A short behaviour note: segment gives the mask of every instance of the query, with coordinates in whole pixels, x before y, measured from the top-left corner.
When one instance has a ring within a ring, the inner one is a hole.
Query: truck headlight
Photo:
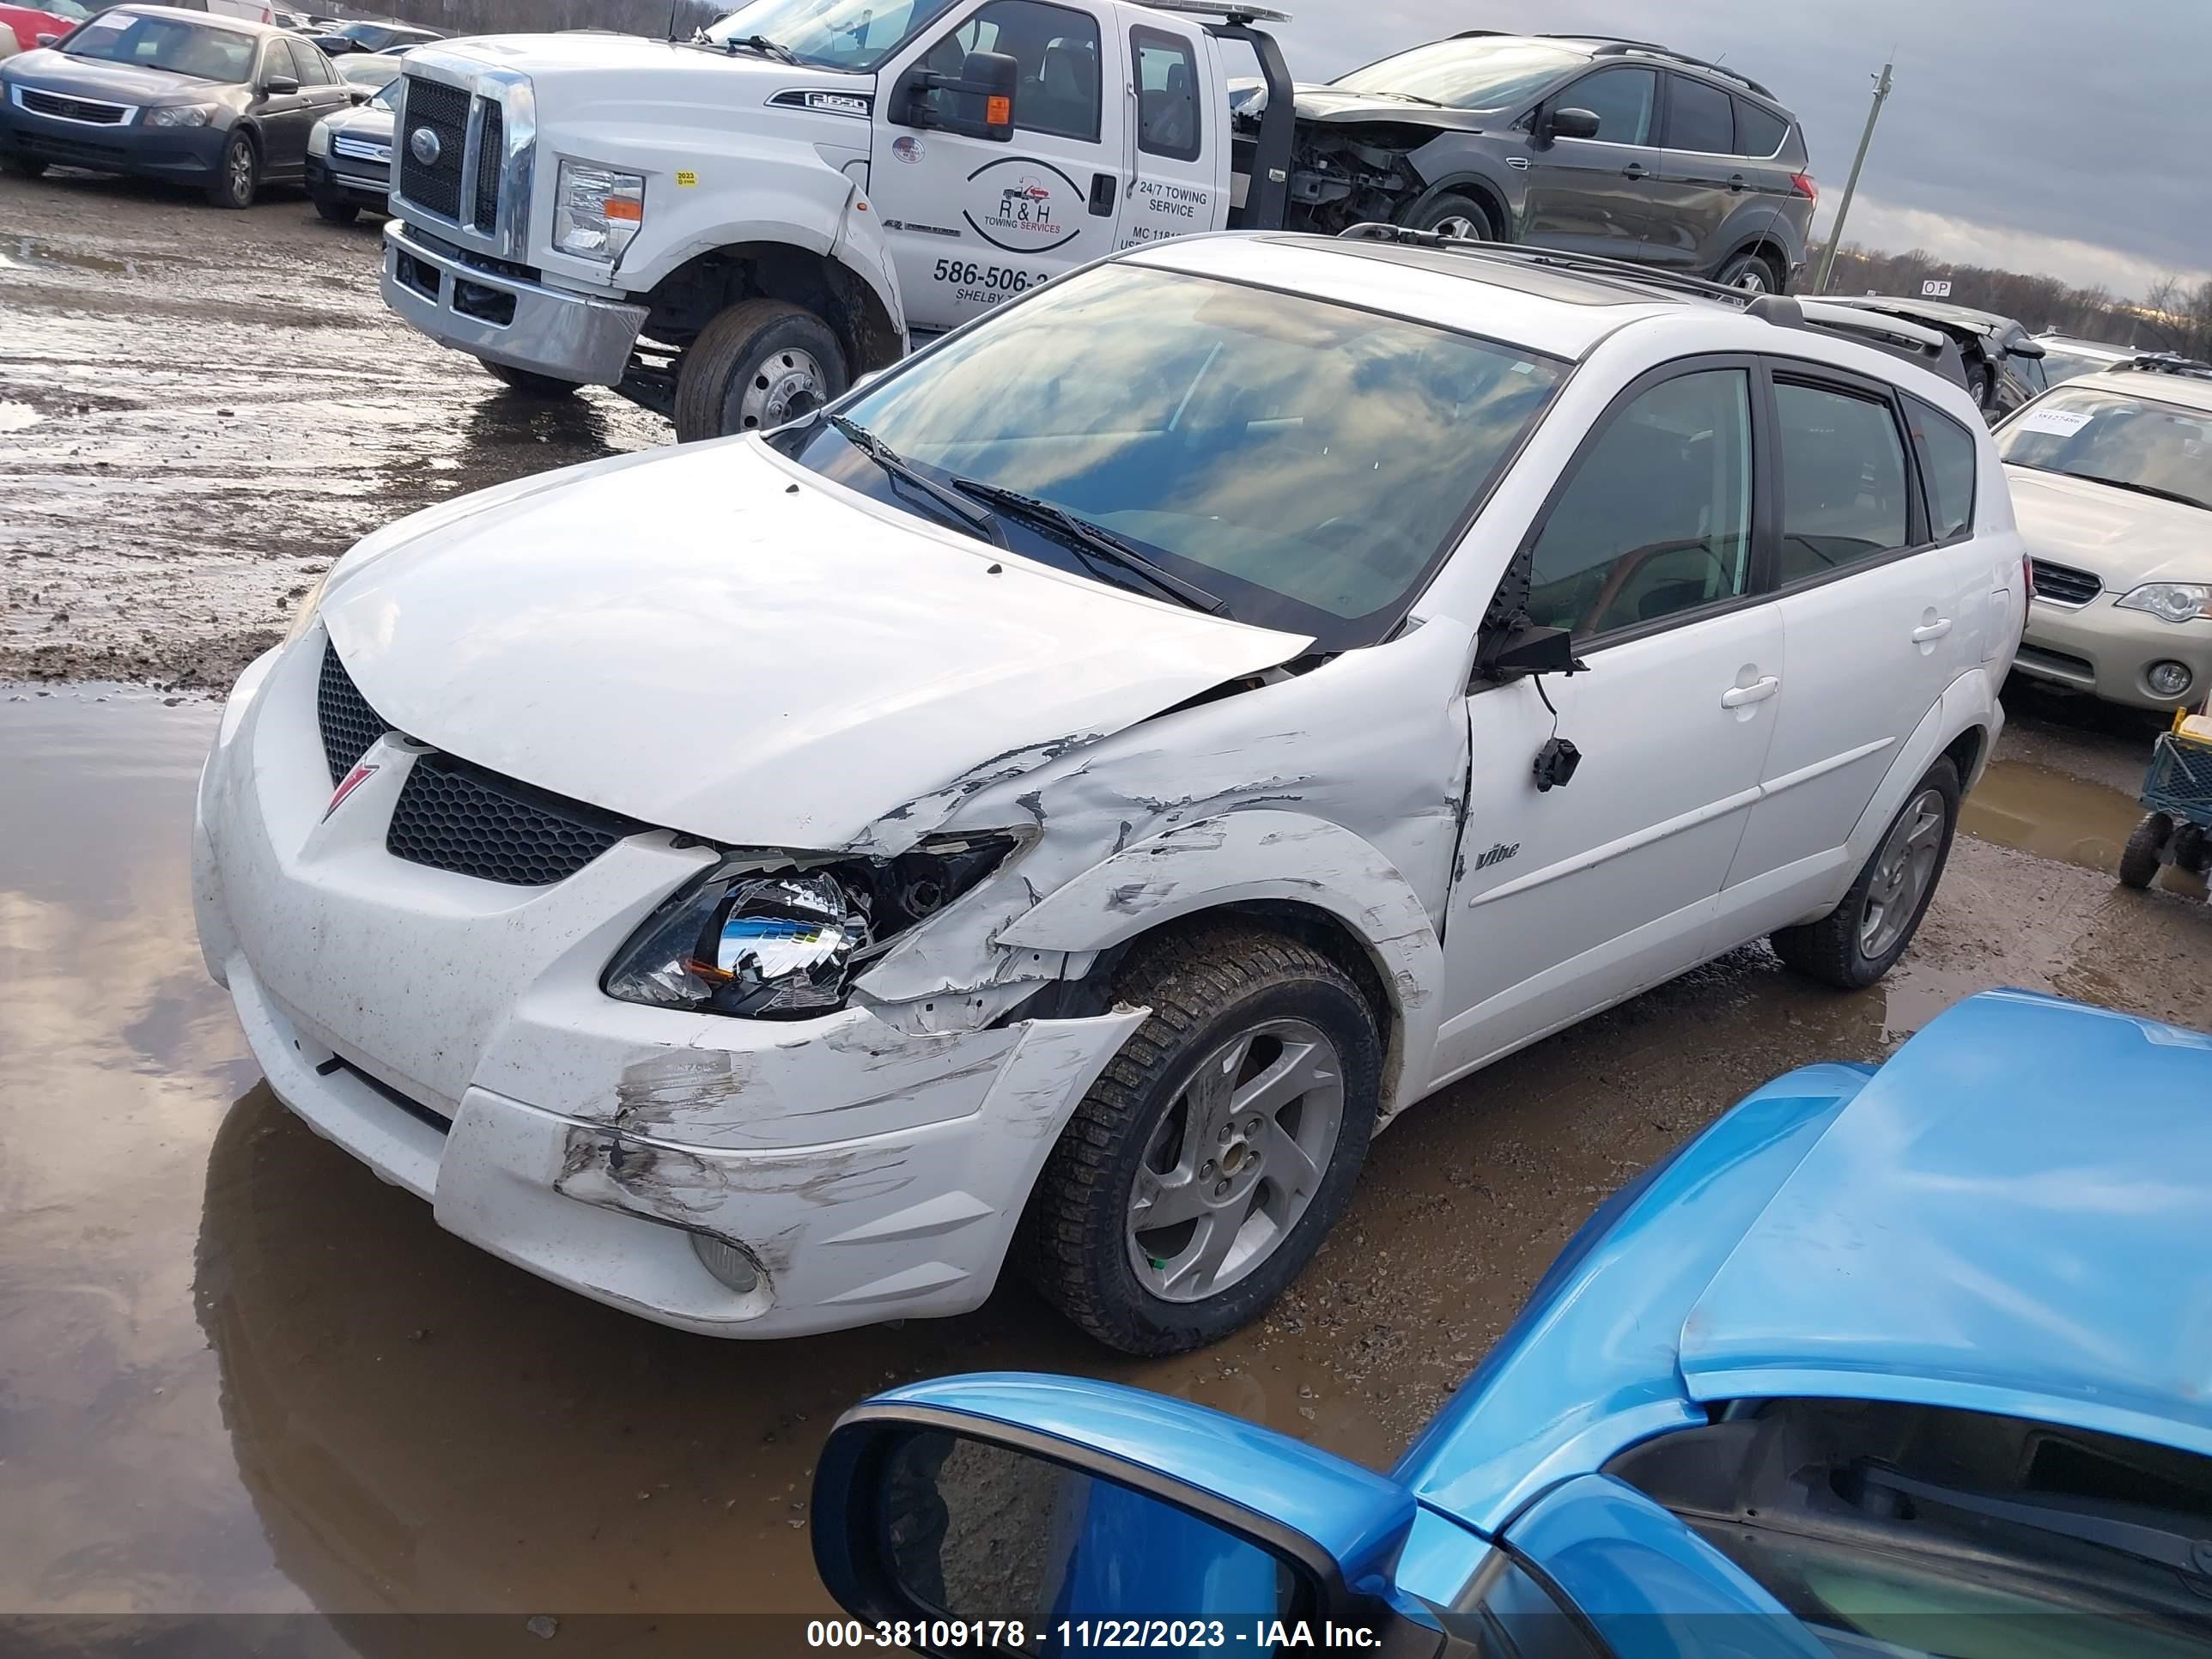
[[[662,905],[617,952],[601,981],[605,994],[617,1000],[679,1010],[751,1018],[799,1018],[824,1014],[842,1006],[854,966],[886,942],[950,904],[996,868],[1018,843],[1012,835],[995,834],[929,841],[895,858],[775,866],[756,853],[734,855]]]
[[[617,258],[641,227],[645,177],[592,164],[562,160],[558,167],[554,230],[555,246],[560,252],[608,264]]]
[[[2179,623],[2201,617],[2212,617],[2212,585],[2155,582],[2137,586],[2116,602],[2116,607],[2145,611],[2169,623]]]
[[[149,108],[144,113],[144,125],[154,127],[196,128],[206,125],[217,112],[217,106],[210,105],[159,106]]]

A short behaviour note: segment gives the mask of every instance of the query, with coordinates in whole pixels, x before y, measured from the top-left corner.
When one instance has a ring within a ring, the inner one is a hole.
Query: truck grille
[[[2031,563],[2036,597],[2062,606],[2076,609],[2091,602],[2101,591],[2101,581],[2094,574],[2035,558]]]
[[[394,132],[393,149],[400,167],[400,195],[404,198],[443,218],[458,222],[461,216],[461,180],[465,155],[471,94],[460,89],[410,75],[407,78],[401,124]],[[434,159],[426,163],[415,152],[414,136],[426,131],[438,141]],[[494,190],[495,197],[497,163],[494,161]]]
[[[485,100],[481,119],[478,150],[480,159],[474,182],[473,223],[478,230],[488,233],[497,230],[499,216],[499,193],[503,150],[503,112],[500,105]]]
[[[577,872],[617,842],[647,826],[506,779],[447,755],[432,754],[419,759],[404,781],[387,832],[386,850],[395,857],[439,869],[520,887],[550,885]]]

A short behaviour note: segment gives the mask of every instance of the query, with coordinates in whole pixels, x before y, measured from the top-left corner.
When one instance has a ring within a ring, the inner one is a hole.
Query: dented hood
[[[1401,124],[1474,132],[1501,125],[1504,118],[1499,112],[1443,107],[1413,100],[1352,91],[1325,84],[1299,84],[1294,89],[1295,111],[1299,121],[1321,124]],[[1246,109],[1255,111],[1263,105],[1248,105]]]
[[[2115,594],[2147,581],[2212,582],[2212,513],[2199,507],[2064,474],[2009,465],[2005,469],[2020,531],[2032,556],[2088,570]]]
[[[369,538],[335,571],[320,612],[339,655],[369,704],[404,733],[511,777],[649,823],[727,843],[829,850],[870,840],[870,825],[909,803],[1118,731],[1220,684],[1295,658],[1310,641],[1202,615],[1031,562],[829,485],[745,438],[597,463],[435,508]]]

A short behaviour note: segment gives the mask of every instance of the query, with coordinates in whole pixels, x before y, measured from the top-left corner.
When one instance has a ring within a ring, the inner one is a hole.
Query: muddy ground
[[[826,1609],[807,1554],[805,1493],[819,1437],[844,1407],[888,1382],[978,1367],[1051,1368],[1124,1379],[1216,1405],[1377,1466],[1389,1462],[1495,1338],[1549,1256],[1602,1197],[1769,1075],[1820,1058],[1881,1058],[1957,997],[1999,983],[2044,988],[2200,1026],[2212,1025],[2212,915],[2197,894],[2123,892],[2109,878],[2149,744],[2142,722],[2022,698],[1917,944],[1883,986],[1842,996],[1795,979],[1762,947],[1745,950],[1498,1066],[1424,1105],[1377,1144],[1352,1213],[1304,1278],[1259,1327],[1206,1354],[1139,1364],[1091,1347],[1018,1286],[971,1316],[760,1346],[665,1332],[558,1291],[441,1234],[425,1207],[307,1132],[262,1084],[194,943],[185,872],[192,783],[216,710],[173,689],[220,684],[283,623],[292,591],[362,530],[459,489],[665,437],[655,421],[597,393],[548,413],[386,320],[373,293],[374,237],[320,226],[296,198],[228,216],[146,188],[71,179],[0,188],[0,542],[9,602],[0,673],[153,680],[160,686],[0,684],[0,1613],[76,1614],[58,1641],[128,1613],[289,1616],[293,1623],[228,1623],[213,1650],[429,1652],[439,1635],[404,1614],[485,1613],[451,1650],[592,1651],[586,1614]]]

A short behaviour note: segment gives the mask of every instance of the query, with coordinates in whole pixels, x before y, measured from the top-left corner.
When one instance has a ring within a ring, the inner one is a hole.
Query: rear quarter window
[[[1773,157],[1781,148],[1790,125],[1781,117],[1739,96],[1735,100],[1735,152],[1748,158]]]
[[[1978,459],[1974,438],[1963,426],[1918,399],[1908,398],[1906,405],[1914,441],[1920,453],[1927,489],[1930,528],[1936,541],[1948,540],[1971,532],[1975,512]]]

